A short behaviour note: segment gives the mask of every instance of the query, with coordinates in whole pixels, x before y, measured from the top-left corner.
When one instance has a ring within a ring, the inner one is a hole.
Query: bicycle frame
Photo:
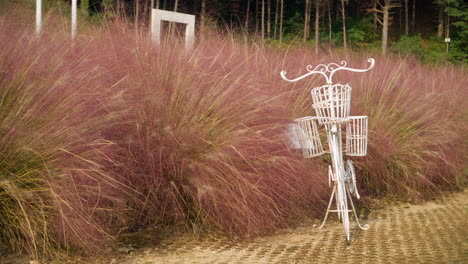
[[[348,246],[350,243],[350,232],[349,217],[348,213],[353,212],[358,227],[364,230],[369,229],[368,225],[362,226],[359,221],[352,198],[351,193],[353,190],[359,200],[359,196],[355,183],[355,177],[352,162],[348,161],[348,168],[346,171],[343,158],[341,125],[360,118],[366,121],[358,124],[365,124],[367,130],[367,117],[353,117],[349,117],[349,113],[351,93],[351,87],[348,85],[332,85],[332,79],[333,75],[336,71],[343,70],[358,72],[365,72],[373,68],[375,64],[375,60],[371,58],[367,60],[371,65],[365,69],[354,69],[346,67],[346,62],[342,61],[339,65],[335,63],[331,63],[327,65],[321,64],[312,69],[311,64],[306,67],[308,73],[291,80],[286,77],[286,72],[282,71],[280,74],[283,79],[289,82],[295,82],[313,74],[322,74],[326,79],[327,85],[315,88],[311,91],[314,102],[313,107],[317,114],[317,119],[321,125],[325,125],[332,163],[329,167],[329,183],[333,182],[333,188],[324,219],[319,228],[323,227],[327,219],[330,212],[336,212],[344,227]],[[366,150],[361,148],[359,152],[355,153],[351,156],[365,155]],[[336,209],[330,209],[334,198],[336,202]],[[347,131],[357,130],[353,122],[353,127],[347,128]],[[367,134],[361,137],[367,140]],[[350,203],[352,210],[347,209]],[[365,145],[359,142],[363,146],[367,147],[367,141]],[[352,184],[354,184],[353,188],[349,191]],[[364,129],[358,129],[359,132]]]

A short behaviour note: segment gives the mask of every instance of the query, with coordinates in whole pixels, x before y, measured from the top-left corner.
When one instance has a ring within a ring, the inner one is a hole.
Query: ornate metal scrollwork
[[[373,58],[369,58],[368,61],[370,64],[368,68],[364,69],[355,69],[347,67],[347,62],[342,60],[339,64],[337,63],[331,63],[327,65],[323,64],[319,64],[314,67],[311,65],[306,66],[307,73],[294,79],[289,79],[285,76],[287,74],[285,70],[281,71],[280,76],[286,81],[291,82],[295,82],[313,74],[320,74],[324,76],[326,80],[327,84],[332,84],[332,78],[335,72],[342,70],[345,70],[355,72],[364,72],[368,71],[373,68],[375,64],[375,60]]]

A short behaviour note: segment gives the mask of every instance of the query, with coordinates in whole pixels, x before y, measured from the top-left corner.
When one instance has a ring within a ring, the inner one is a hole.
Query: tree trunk
[[[450,17],[447,13],[446,31],[446,38],[449,38],[450,36]],[[446,51],[448,54],[449,50],[449,42],[446,42]]]
[[[89,9],[88,11],[89,5],[89,1],[86,1],[86,2],[82,0],[81,1],[79,0],[78,3],[78,8],[82,10],[80,12],[87,16],[89,15]]]
[[[315,17],[315,52],[317,56],[319,52],[319,0],[315,0],[316,4]]]
[[[249,22],[250,6],[250,0],[247,0],[247,5],[245,18],[245,22],[244,26],[245,28],[245,32],[248,33],[249,29]]]
[[[271,0],[268,0],[267,5],[268,3],[267,10],[267,37],[270,38],[271,36]]]
[[[308,34],[308,24],[309,6],[309,1],[311,0],[307,0],[305,1],[304,14],[304,23],[303,42],[306,42]]]
[[[411,29],[414,34],[415,30],[415,22],[416,6],[416,0],[413,0],[412,18],[412,26],[411,24],[412,29]]]
[[[329,48],[331,51],[332,43],[332,21],[331,10],[330,1],[328,1],[328,21],[329,37]]]
[[[283,34],[283,22],[284,0],[281,0],[280,15],[280,21],[279,38],[279,42],[281,46]]]
[[[169,22],[168,29],[168,33],[170,34],[168,34],[171,38],[174,34],[175,28],[175,24],[173,22]],[[176,12],[177,12],[178,6],[178,2],[180,1],[176,0],[175,0],[174,7],[173,11]]]
[[[256,0],[255,3],[256,3],[255,8],[255,24],[256,30],[255,28],[255,33],[258,34],[259,28],[259,12],[260,14],[259,9],[259,0]]]
[[[279,6],[279,1],[277,0],[276,1],[275,18],[274,27],[274,31],[273,38],[276,39],[277,35],[278,18]]]
[[[206,14],[206,0],[201,0],[200,20],[200,32],[203,33],[205,32]]]
[[[408,35],[409,33],[409,24],[408,7],[408,0],[404,0],[405,2],[405,34]]]
[[[377,30],[378,17],[376,16],[378,16],[377,11],[377,1],[379,0],[374,0],[373,3],[373,33],[374,36],[373,37],[375,40],[375,37]]]
[[[262,1],[261,4],[262,4],[261,11],[261,36],[262,42],[264,41],[265,31],[265,22],[264,24],[265,20],[265,0],[260,0]]]
[[[446,30],[446,38],[449,38],[450,36],[450,18],[448,14],[447,15]]]
[[[389,17],[389,10],[390,0],[385,0],[382,12],[383,10],[383,14],[382,37],[382,54],[385,55],[386,55],[387,51],[388,37],[388,33]]]
[[[343,46],[346,51],[347,49],[347,43],[346,32],[346,28],[345,11],[345,5],[344,0],[341,0],[342,7],[341,9],[343,24]]]
[[[399,33],[401,36],[402,28],[402,16],[403,18],[402,13],[402,0],[398,0],[399,12]]]
[[[439,7],[438,20],[437,35],[438,37],[442,37],[443,35],[443,25],[444,27],[443,19],[444,21],[443,16],[443,7],[441,6]]]
[[[144,23],[146,23],[148,16],[149,18],[148,13],[148,6],[149,8],[148,0],[144,0],[142,16],[142,20],[143,18]]]
[[[313,2],[313,0],[309,0],[308,15],[308,22],[307,26],[308,25],[307,37],[309,40],[310,36],[310,32],[311,18],[311,17]]]
[[[134,20],[135,26],[135,31],[138,31],[139,17],[139,0],[135,0],[135,22]]]

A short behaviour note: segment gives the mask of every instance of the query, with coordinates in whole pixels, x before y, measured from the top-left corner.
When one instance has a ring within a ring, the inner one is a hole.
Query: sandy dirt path
[[[236,242],[221,238],[207,238],[200,241],[194,240],[177,242],[159,247],[142,249],[112,261],[119,264],[194,263],[468,263],[468,190],[463,192],[449,195],[447,197],[417,205],[404,204],[378,210],[373,210],[367,217],[366,223],[370,225],[369,230],[363,231],[353,230],[351,247],[346,245],[342,225],[334,218],[330,219],[323,229],[313,229],[311,225],[283,231],[279,234],[261,238],[246,242]]]

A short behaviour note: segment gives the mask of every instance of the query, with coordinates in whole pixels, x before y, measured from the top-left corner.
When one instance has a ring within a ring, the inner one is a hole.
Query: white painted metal
[[[41,27],[42,13],[42,0],[36,0],[36,35],[39,35],[41,31]]]
[[[71,3],[71,39],[75,39],[77,32],[77,0],[72,0]],[[35,31],[37,36],[41,33],[42,25],[42,0],[36,0],[36,29]]]
[[[305,78],[313,74],[320,74],[326,78],[326,84],[332,84],[332,78],[335,72],[341,70],[345,70],[355,72],[365,72],[373,68],[375,64],[375,60],[373,58],[369,58],[368,61],[370,64],[368,68],[364,69],[354,69],[346,67],[347,63],[343,61],[339,64],[335,63],[331,63],[327,65],[323,64],[319,64],[314,68],[310,65],[306,66],[307,73],[301,76],[294,79],[288,79],[286,76],[286,71],[282,70],[280,74],[283,79],[289,82],[295,82]]]
[[[365,156],[367,153],[368,126],[368,116],[353,116],[348,118],[348,122],[346,122],[346,155],[351,156]]]
[[[357,189],[356,178],[355,174],[355,170],[353,164],[351,160],[347,160],[346,175],[346,179],[344,179],[348,182],[349,190],[352,194],[356,196],[357,199],[360,199],[360,196]]]
[[[160,44],[161,32],[161,21],[165,21],[186,24],[185,37],[185,47],[190,48],[193,44],[194,40],[195,22],[195,16],[193,15],[175,12],[168,11],[157,9],[152,9],[152,13],[151,32],[153,42],[158,45]]]
[[[299,140],[300,147],[301,147],[304,158],[310,158],[319,156],[325,153],[321,144],[320,135],[318,130],[317,117],[308,116],[308,117],[299,118],[295,120],[296,127],[295,131]]]
[[[334,85],[326,85],[312,89],[311,93],[314,104],[313,105],[320,124],[328,124],[343,123],[350,114],[351,88],[348,84],[344,85],[340,84]]]
[[[313,121],[317,120],[319,124],[324,125],[330,150],[332,164],[329,168],[329,183],[334,182],[332,192],[324,219],[319,228],[323,227],[327,219],[329,212],[336,212],[344,227],[347,243],[350,244],[350,235],[349,212],[354,212],[356,222],[359,228],[366,230],[369,226],[361,226],[353,203],[351,194],[354,194],[359,200],[360,196],[357,190],[355,171],[352,162],[348,160],[345,167],[343,159],[341,126],[346,123],[346,141],[347,155],[352,156],[362,156],[366,155],[367,149],[367,133],[368,125],[367,116],[360,116],[354,117],[350,116],[351,87],[347,84],[346,85],[340,84],[332,85],[332,78],[335,71],[344,70],[355,72],[364,72],[373,68],[375,64],[375,60],[371,58],[367,60],[371,65],[365,69],[354,69],[346,67],[346,62],[342,61],[339,65],[335,63],[331,63],[327,65],[321,64],[313,68],[308,64],[307,69],[308,73],[291,80],[286,77],[286,72],[282,71],[280,74],[283,79],[290,82],[295,82],[313,74],[320,74],[326,78],[327,84],[323,86],[312,89],[313,108],[314,108],[318,117],[306,117],[295,120],[299,127],[298,131],[306,131],[299,136],[304,153],[304,157],[313,157],[319,153],[323,154],[323,150],[310,153],[311,146],[316,147],[319,138],[317,124]],[[336,209],[330,210],[334,198],[336,202]],[[352,210],[347,209],[350,203]]]
[[[72,0],[71,5],[71,38],[74,39],[76,38],[77,30],[77,0]]]

